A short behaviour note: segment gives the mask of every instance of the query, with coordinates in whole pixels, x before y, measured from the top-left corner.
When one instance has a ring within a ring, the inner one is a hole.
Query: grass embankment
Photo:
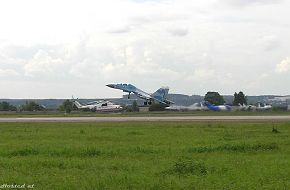
[[[48,190],[57,189],[61,190],[106,189],[213,189],[290,189],[290,123],[261,123],[257,124],[251,123],[164,123],[160,122],[152,123],[64,123],[59,124],[51,123],[0,123],[0,184],[35,184],[35,189]],[[272,131],[273,125],[277,130]]]

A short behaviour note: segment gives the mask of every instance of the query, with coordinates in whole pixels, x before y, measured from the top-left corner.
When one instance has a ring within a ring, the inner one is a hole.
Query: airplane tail
[[[82,104],[75,100],[73,100],[74,105],[79,109],[80,108],[83,106]]]
[[[168,97],[169,88],[167,87],[163,87],[159,89],[151,95],[154,97],[158,97],[164,99],[166,99],[167,95]]]
[[[162,87],[152,94],[152,95],[154,98],[155,99],[164,104],[173,104],[175,103],[167,99],[168,94],[169,90],[169,88],[167,87]]]

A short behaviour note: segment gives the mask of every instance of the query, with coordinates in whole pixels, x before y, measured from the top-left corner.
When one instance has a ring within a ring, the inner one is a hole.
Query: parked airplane
[[[272,109],[272,106],[270,105],[258,103],[258,107],[257,105],[256,109],[261,111],[268,110]]]
[[[206,101],[203,103],[207,106],[209,110],[216,111],[230,111],[231,109],[231,107],[227,105],[214,105]]]
[[[97,112],[110,112],[119,111],[123,109],[120,105],[115,104],[109,101],[102,100],[98,101],[91,102],[85,105],[82,104],[76,100],[73,100],[74,106],[75,104],[78,109],[88,109],[93,110]]]
[[[251,110],[256,109],[256,106],[243,104],[239,104],[239,106],[234,106],[232,107],[240,111],[247,111]]]
[[[130,98],[130,94],[132,93],[145,100],[144,105],[150,105],[153,101],[158,102],[162,104],[169,105],[174,103],[166,98],[166,97],[168,94],[169,88],[165,87],[158,89],[155,93],[151,94],[150,94],[139,89],[133,85],[131,84],[109,84],[105,86],[107,86],[111,88],[122,90],[124,92],[129,92],[128,99]]]
[[[177,111],[198,111],[207,110],[209,109],[205,106],[204,106],[202,102],[200,103],[196,103],[189,106],[173,105],[165,108],[166,110]]]
[[[258,105],[257,106],[253,105],[248,105],[242,104],[244,105],[239,104],[239,107],[238,105],[237,110],[244,111],[249,111],[251,110],[255,111],[256,110],[261,111],[268,110],[272,109],[272,106],[270,105],[258,103]]]
[[[258,107],[254,105],[250,105],[242,104],[244,105],[239,104],[239,110],[245,111],[256,110],[258,109]]]

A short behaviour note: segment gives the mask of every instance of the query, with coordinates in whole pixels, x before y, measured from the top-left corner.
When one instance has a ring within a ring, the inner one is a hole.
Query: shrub
[[[272,133],[279,133],[278,129],[273,126],[272,129]]]
[[[150,105],[149,110],[150,111],[164,111],[167,106],[167,105],[156,103],[154,103]]]
[[[27,156],[34,155],[38,155],[39,153],[37,150],[29,148],[24,148],[26,149],[17,150],[10,153],[9,156],[13,157],[16,156]]]
[[[202,176],[200,175],[205,175],[208,173],[207,168],[204,163],[199,162],[191,160],[186,160],[182,161],[179,161],[175,162],[173,166],[168,172],[172,174],[183,175],[197,175]]]
[[[81,154],[82,157],[95,157],[100,155],[101,153],[101,151],[95,148],[90,148],[92,147],[88,148],[87,148],[82,151]]]

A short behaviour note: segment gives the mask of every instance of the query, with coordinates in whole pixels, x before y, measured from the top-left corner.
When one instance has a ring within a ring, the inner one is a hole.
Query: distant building
[[[289,104],[290,106],[290,96],[277,96],[275,97],[274,97],[270,99],[269,99],[268,103],[269,103],[274,106],[279,106],[277,107],[281,106],[285,106],[288,107]]]
[[[271,99],[269,99],[270,101],[285,102],[289,102],[290,104],[290,96],[278,96],[276,97],[275,97]]]

